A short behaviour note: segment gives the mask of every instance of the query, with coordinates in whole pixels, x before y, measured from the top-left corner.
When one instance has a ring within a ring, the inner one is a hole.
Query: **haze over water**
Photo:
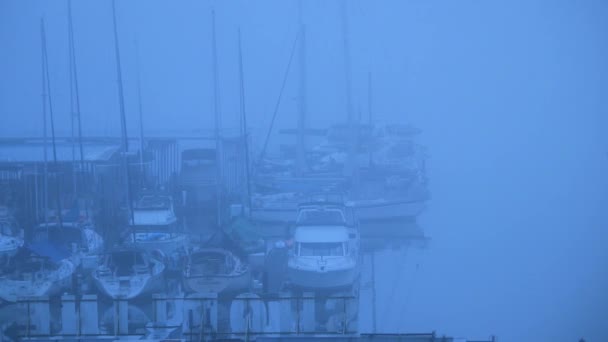
[[[574,341],[584,336],[588,341],[608,340],[605,320],[608,315],[608,102],[608,3],[601,1],[509,1],[481,2],[361,1],[348,2],[355,107],[366,115],[368,71],[373,77],[373,116],[383,121],[411,122],[422,130],[421,141],[429,148],[428,168],[432,198],[419,222],[432,241],[426,250],[409,249],[403,258],[418,265],[410,279],[399,274],[404,262],[395,251],[379,253],[379,275],[385,285],[397,280],[400,286],[382,285],[386,307],[381,328],[393,331],[425,332],[432,330],[451,335],[482,339],[494,333],[501,341]],[[138,43],[146,131],[212,129],[210,12],[216,8],[223,126],[235,127],[238,110],[237,27],[242,28],[248,113],[253,126],[263,132],[268,126],[298,26],[297,2],[117,1],[129,129],[135,133],[137,124],[135,39]],[[58,131],[65,135],[69,133],[68,101],[67,12],[64,1],[0,1],[0,137],[41,134],[39,18],[44,15],[47,25],[50,69]],[[120,135],[110,5],[107,1],[74,2],[74,21],[84,132],[91,135]],[[346,119],[339,2],[305,1],[303,18],[307,25],[308,109],[311,127],[323,127]],[[297,110],[297,68],[292,68],[278,116],[277,127],[294,127]]]

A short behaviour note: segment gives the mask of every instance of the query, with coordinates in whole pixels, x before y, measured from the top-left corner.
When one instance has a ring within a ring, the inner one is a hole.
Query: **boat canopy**
[[[48,242],[36,242],[28,244],[26,248],[33,254],[40,257],[47,258],[56,263],[70,256],[70,251],[65,249],[61,249]]]

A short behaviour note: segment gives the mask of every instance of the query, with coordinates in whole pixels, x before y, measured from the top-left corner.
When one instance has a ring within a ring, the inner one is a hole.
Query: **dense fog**
[[[352,113],[366,121],[370,107],[374,121],[412,124],[422,131],[416,139],[428,151],[427,176],[431,196],[417,221],[428,240],[424,247],[379,251],[376,256],[377,328],[379,332],[429,332],[480,340],[494,334],[501,341],[608,341],[608,247],[608,3],[601,1],[366,1],[176,1],[116,1],[117,30],[119,38],[128,134],[139,135],[137,76],[139,71],[144,130],[148,136],[208,135],[214,130],[214,96],[212,36],[212,10],[216,20],[218,95],[222,130],[238,130],[240,120],[238,30],[242,40],[244,90],[253,155],[259,153],[276,107],[284,77],[286,81],[268,148],[274,151],[288,138],[278,130],[296,127],[301,89],[298,51],[285,77],[294,41],[300,40],[300,20],[305,25],[306,127],[319,129],[347,121],[347,86],[352,90]],[[67,2],[0,0],[0,138],[42,137],[40,18],[45,20],[50,81],[57,136],[70,136],[70,103]],[[72,8],[83,136],[117,137],[121,135],[111,1],[73,1]],[[351,82],[345,76],[344,21],[347,25]]]

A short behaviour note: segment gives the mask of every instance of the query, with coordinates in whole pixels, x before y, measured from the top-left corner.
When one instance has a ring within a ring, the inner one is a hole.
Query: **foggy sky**
[[[429,175],[433,197],[421,221],[432,241],[421,260],[421,273],[414,286],[406,317],[392,317],[414,332],[433,330],[451,335],[480,338],[495,334],[503,341],[571,341],[584,336],[589,341],[608,340],[605,322],[608,315],[608,152],[608,2],[600,1],[374,1],[349,1],[354,106],[364,112],[367,106],[366,81],[368,71],[373,74],[374,116],[382,120],[412,122],[424,130],[421,139],[430,150]],[[235,124],[238,111],[237,28],[242,29],[248,115],[254,127],[267,129],[298,25],[297,1],[117,1],[129,129],[134,133],[137,122],[135,41],[139,43],[146,131],[212,128],[211,8],[216,10],[222,115],[226,128]],[[68,59],[66,5],[64,1],[0,0],[0,136],[41,135],[39,18],[46,17],[50,72],[58,131],[68,134]],[[116,136],[120,133],[110,1],[74,1],[73,9],[84,134]],[[307,27],[308,103],[310,126],[318,127],[346,119],[339,1],[305,1],[304,17]],[[294,125],[296,113],[297,68],[291,70],[278,121],[280,127]]]

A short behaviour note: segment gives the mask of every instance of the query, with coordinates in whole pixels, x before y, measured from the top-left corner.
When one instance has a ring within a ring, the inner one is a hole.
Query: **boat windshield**
[[[345,247],[344,243],[338,242],[332,243],[298,243],[298,256],[345,256]]]
[[[344,216],[340,210],[305,210],[300,212],[297,221],[297,225],[341,225],[345,224]]]

